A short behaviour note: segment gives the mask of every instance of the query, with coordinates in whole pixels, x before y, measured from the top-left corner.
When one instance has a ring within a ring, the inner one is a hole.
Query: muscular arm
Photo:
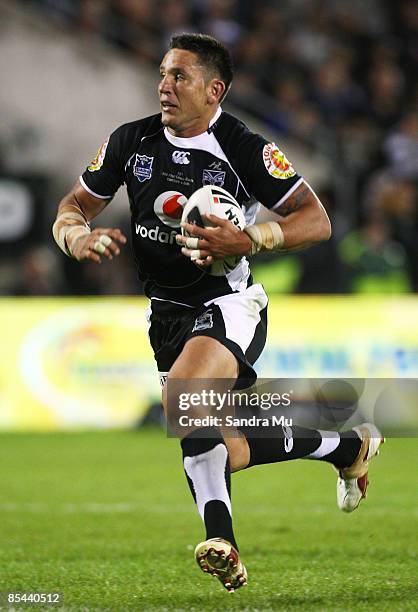
[[[262,246],[255,251],[268,250],[286,252],[301,250],[321,241],[328,240],[331,235],[331,226],[326,211],[315,194],[306,183],[302,183],[285,201],[279,208],[280,214],[272,211],[276,220],[248,227],[256,229],[254,235]],[[210,221],[217,226],[215,231],[188,224],[184,226],[188,234],[199,238],[198,243],[193,247],[200,250],[200,258],[196,261],[200,265],[207,266],[211,264],[214,258],[222,258],[232,255],[246,255],[254,252],[253,248],[254,242],[245,231],[240,231],[229,221],[210,215]],[[182,251],[185,256],[192,257],[196,250],[186,247],[187,238],[180,235],[176,237],[178,244],[183,247]],[[281,246],[274,247],[273,243]],[[273,224],[274,231],[270,230]]]
[[[58,214],[64,212],[77,209],[78,208],[87,221],[89,221],[94,218],[105,208],[109,201],[107,200],[97,198],[86,191],[82,186],[78,180],[71,190],[64,197],[61,201],[58,207]]]
[[[58,207],[57,219],[54,225],[54,236],[60,247],[69,255],[80,261],[84,259],[89,259],[101,264],[101,255],[111,259],[121,252],[117,243],[126,244],[126,238],[119,229],[107,228],[97,228],[90,232],[88,222],[97,216],[103,210],[110,200],[100,199],[87,192],[78,180],[69,193],[64,196]],[[93,248],[103,235],[109,236],[111,241],[100,255]],[[60,236],[60,232],[65,232],[64,245],[60,244],[61,240],[56,239]]]
[[[318,198],[312,190],[306,183],[302,183],[285,201],[274,213],[279,223],[284,235],[284,243],[280,250],[289,251],[300,250],[322,241],[328,240],[331,235],[331,225],[327,213]]]

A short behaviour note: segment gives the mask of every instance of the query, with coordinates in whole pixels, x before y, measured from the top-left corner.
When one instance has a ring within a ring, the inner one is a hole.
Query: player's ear
[[[218,103],[222,97],[225,91],[225,84],[223,81],[216,79],[212,79],[208,86],[208,103],[211,104]]]

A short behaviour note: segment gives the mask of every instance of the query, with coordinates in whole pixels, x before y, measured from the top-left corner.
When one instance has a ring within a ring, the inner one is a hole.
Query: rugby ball
[[[244,214],[240,206],[233,196],[227,191],[220,187],[212,185],[206,185],[193,193],[183,208],[182,221],[202,227],[211,228],[216,227],[203,215],[212,214],[224,219],[231,221],[238,229],[243,230],[246,224]],[[212,276],[224,276],[233,270],[242,258],[242,256],[231,256],[224,259],[215,259],[213,263],[210,267],[197,266]],[[182,228],[183,235],[189,236],[186,231]]]

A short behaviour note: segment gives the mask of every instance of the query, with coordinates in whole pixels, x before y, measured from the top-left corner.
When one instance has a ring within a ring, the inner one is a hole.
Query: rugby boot
[[[228,541],[221,538],[212,538],[198,544],[195,549],[195,557],[198,564],[202,571],[210,574],[216,577],[231,594],[238,588],[247,585],[247,571],[240,559],[238,551]]]
[[[341,469],[335,468],[339,475],[337,481],[337,502],[339,509],[345,512],[352,512],[358,507],[362,499],[366,498],[366,494],[369,482],[368,477],[369,466],[371,459],[379,454],[379,447],[385,440],[380,432],[374,424],[365,423],[353,428],[353,429],[359,436],[362,442],[358,456],[351,466]]]

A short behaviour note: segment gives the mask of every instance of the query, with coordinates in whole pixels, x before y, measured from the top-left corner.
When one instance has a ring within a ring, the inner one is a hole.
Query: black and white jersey
[[[259,206],[258,202],[271,209],[277,209],[303,180],[276,145],[253,133],[238,119],[219,109],[205,133],[189,138],[174,137],[162,124],[160,114],[123,125],[117,129],[101,147],[96,157],[80,178],[81,183],[88,192],[101,199],[111,199],[120,186],[125,182],[130,202],[133,248],[140,279],[144,281],[144,290],[149,297],[179,302],[195,306],[218,296],[242,290],[252,283],[248,262],[244,257],[238,266],[225,277],[214,277],[203,271],[182,254],[175,240],[180,224],[183,207],[192,193],[204,185],[213,184],[224,188],[236,198],[245,213],[247,224],[253,223]]]

